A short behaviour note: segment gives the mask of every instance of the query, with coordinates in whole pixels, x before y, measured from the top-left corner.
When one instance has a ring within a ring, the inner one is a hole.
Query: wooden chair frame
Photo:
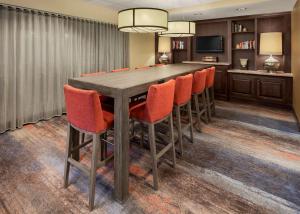
[[[172,111],[169,115],[160,120],[153,123],[150,123],[136,119],[137,118],[132,118],[133,121],[136,121],[144,125],[148,126],[148,134],[152,161],[153,177],[154,189],[158,191],[158,174],[157,165],[159,160],[164,154],[170,150],[172,150],[173,164],[174,169],[176,166],[176,159],[175,146],[174,139],[173,120],[173,116]],[[170,134],[170,142],[158,153],[157,154],[156,147],[155,126],[155,125],[164,121],[168,119],[169,130]],[[143,136],[142,136],[142,141],[145,137]],[[143,131],[142,130],[142,134],[143,135]]]
[[[213,115],[214,117],[215,113],[215,101],[214,88],[213,86],[209,88],[206,88],[205,91],[206,99],[208,115],[208,120],[211,121]]]
[[[207,103],[207,99],[205,95],[206,91],[201,92],[203,93],[193,93],[192,95],[194,99],[195,108],[197,116],[197,120],[196,123],[198,123],[198,127],[197,129],[200,133],[201,131],[201,119],[202,115],[204,115],[204,119],[205,123],[208,123],[208,112]],[[199,96],[201,95],[202,102],[203,106],[202,105],[202,110],[200,110]]]
[[[87,132],[72,125],[72,124],[68,123],[67,138],[65,159],[64,180],[64,188],[68,188],[69,173],[71,164],[72,165],[84,172],[89,178],[89,210],[92,211],[94,207],[95,192],[96,172],[99,168],[105,165],[113,159],[113,155],[108,156],[102,152],[104,148],[106,148],[107,141],[101,138],[106,132],[95,133]],[[92,151],[91,168],[89,168],[85,165],[80,163],[79,156],[79,150],[90,143],[92,143]],[[78,145],[74,145],[73,140],[74,136],[78,137],[81,133],[85,134],[89,134],[93,136],[93,139],[85,142],[81,140],[81,143]],[[99,156],[101,160],[98,160]]]
[[[183,107],[187,107],[189,120],[189,124],[187,125],[190,129],[190,139],[193,144],[194,142],[193,124],[192,114],[191,101],[190,99],[188,102],[180,105],[174,105],[174,106],[176,113],[176,119],[177,123],[176,124],[178,131],[178,132],[179,152],[182,157],[183,153],[183,138],[181,122],[181,108]]]

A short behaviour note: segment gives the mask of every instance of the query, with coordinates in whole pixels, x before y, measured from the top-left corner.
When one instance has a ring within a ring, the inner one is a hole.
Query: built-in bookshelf
[[[255,69],[255,51],[256,47],[255,34],[255,19],[239,19],[231,22],[232,27],[231,27],[232,49],[232,67],[238,69]],[[243,68],[241,65],[240,60],[242,59],[246,59],[248,60],[247,67]]]

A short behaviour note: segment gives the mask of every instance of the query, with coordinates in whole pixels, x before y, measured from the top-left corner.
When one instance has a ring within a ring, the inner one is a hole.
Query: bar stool
[[[174,99],[174,106],[176,113],[177,126],[178,132],[179,150],[181,155],[183,155],[183,142],[181,122],[181,118],[180,111],[182,107],[186,107],[187,105],[189,119],[190,135],[190,136],[192,143],[194,142],[193,135],[193,124],[192,117],[191,102],[192,88],[193,80],[193,76],[194,75],[190,74],[189,75],[177,77],[176,79],[176,83]]]
[[[208,115],[205,92],[206,82],[208,71],[209,70],[205,69],[200,71],[195,72],[194,76],[192,92],[192,95],[194,99],[195,107],[197,116],[198,130],[199,131],[201,132],[201,119],[202,115],[204,115],[204,119],[207,124],[208,122]],[[202,109],[200,109],[199,96],[201,96],[202,102]]]
[[[106,157],[102,150],[105,145],[102,136],[113,124],[114,116],[112,113],[102,110],[98,94],[97,91],[77,89],[68,85],[64,85],[64,90],[68,124],[68,130],[65,161],[64,178],[64,188],[68,188],[68,182],[70,167],[70,165],[74,166],[82,171],[89,176],[89,209],[92,210],[94,206],[95,190],[96,170],[106,164],[114,156]],[[91,169],[79,162],[79,150],[91,142],[89,141],[78,145],[74,145],[74,134],[81,133],[90,134],[93,136],[92,143],[92,150]]]
[[[161,84],[152,85],[149,89],[147,99],[146,101],[137,105],[130,109],[130,117],[134,120],[139,122],[143,125],[148,126],[148,132],[150,148],[152,160],[153,177],[154,185],[154,189],[158,191],[158,178],[157,165],[159,158],[163,156],[167,151],[171,150],[173,159],[173,167],[176,168],[176,161],[174,140],[172,111],[173,107],[175,87],[175,80],[169,80],[168,82]],[[169,123],[170,140],[168,144],[157,154],[156,147],[155,130],[154,125],[160,123],[166,120],[167,118]]]
[[[119,68],[121,69],[116,69],[111,71],[115,73],[116,72],[128,71],[130,69],[128,68]]]
[[[210,122],[213,114],[214,116],[215,114],[215,103],[214,88],[215,70],[216,70],[215,67],[212,67],[208,69],[208,72],[206,80],[206,86],[205,92],[206,94],[207,104],[208,118]]]

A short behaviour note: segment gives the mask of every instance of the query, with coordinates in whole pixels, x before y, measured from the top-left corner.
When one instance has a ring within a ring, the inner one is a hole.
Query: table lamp
[[[171,51],[171,44],[170,37],[159,37],[158,50],[159,53],[163,53],[160,58],[160,62],[163,63],[168,63],[168,56],[165,54],[168,53]]]
[[[272,56],[275,55],[282,55],[282,32],[270,32],[268,33],[261,33],[260,36],[260,55],[267,55],[271,56],[269,58],[265,60],[264,64],[264,68],[269,71],[277,71],[280,66],[280,62]]]

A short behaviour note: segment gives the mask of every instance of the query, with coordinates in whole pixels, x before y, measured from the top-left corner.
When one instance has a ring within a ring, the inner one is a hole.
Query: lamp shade
[[[195,35],[195,29],[196,27],[195,22],[185,21],[169,21],[168,24],[168,31],[161,32],[160,35],[161,36],[174,37],[190,37]]]
[[[159,53],[167,53],[171,51],[171,42],[169,37],[159,37],[158,50]]]
[[[168,12],[165,10],[154,8],[130,8],[132,9],[127,9],[120,11],[119,10],[118,19],[118,28],[120,31],[127,32],[150,33],[148,32],[159,32],[166,31],[168,28]]]
[[[282,32],[272,32],[268,33],[261,33],[260,36],[260,55],[282,55]]]

